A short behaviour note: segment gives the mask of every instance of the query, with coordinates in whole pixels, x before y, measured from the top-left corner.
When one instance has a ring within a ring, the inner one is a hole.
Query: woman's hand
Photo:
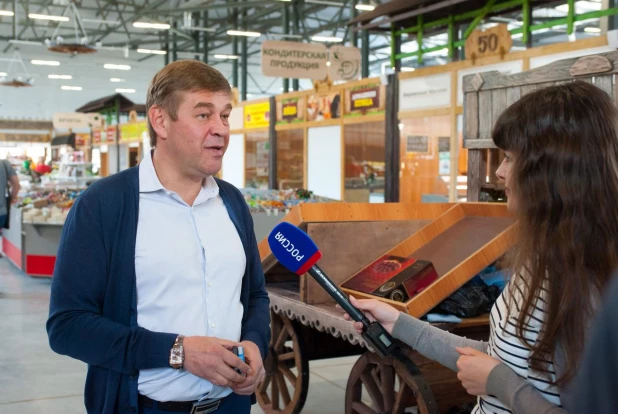
[[[457,367],[458,371],[457,378],[461,381],[463,386],[470,395],[480,396],[481,395],[487,395],[487,381],[490,373],[496,366],[500,364],[500,361],[484,353],[474,349],[466,347],[467,348],[456,348],[457,352],[461,355],[457,362]]]
[[[351,303],[365,314],[370,321],[379,321],[391,335],[395,324],[395,323],[399,317],[400,313],[399,311],[387,304],[374,299],[362,300],[356,300],[353,296],[349,296]],[[354,327],[360,335],[363,331],[363,324],[360,322],[355,322]],[[346,312],[343,317],[348,321],[352,320]]]

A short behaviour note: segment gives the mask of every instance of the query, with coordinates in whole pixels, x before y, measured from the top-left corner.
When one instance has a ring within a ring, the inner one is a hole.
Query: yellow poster
[[[120,125],[121,134],[120,135],[120,143],[129,142],[138,142],[142,140],[142,136],[143,132],[147,131],[147,122],[142,122],[123,124]]]
[[[259,128],[268,128],[270,121],[270,102],[263,102],[261,103],[252,104],[244,106],[244,129]]]

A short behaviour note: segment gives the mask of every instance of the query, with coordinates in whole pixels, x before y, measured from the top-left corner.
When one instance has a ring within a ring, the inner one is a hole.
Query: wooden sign
[[[466,39],[465,48],[466,58],[474,60],[487,56],[498,55],[502,57],[509,52],[512,46],[512,38],[506,24],[500,24],[484,31],[476,30]]]
[[[325,45],[285,41],[265,40],[261,46],[261,61],[262,73],[266,76],[289,78],[325,79],[328,75],[328,50]]]
[[[370,84],[355,86],[345,90],[346,95],[345,104],[346,108],[345,115],[346,117],[355,116],[359,116],[379,114],[383,113],[385,109],[385,87],[378,82]]]
[[[277,124],[284,124],[304,122],[305,114],[305,99],[298,97],[296,98],[290,98],[281,100],[277,102]]]
[[[244,129],[261,128],[268,128],[270,120],[270,102],[261,102],[259,103],[245,105],[244,110]]]
[[[29,142],[46,143],[51,141],[51,135],[47,134],[30,134],[26,133],[22,134],[18,133],[0,133],[0,142]]]

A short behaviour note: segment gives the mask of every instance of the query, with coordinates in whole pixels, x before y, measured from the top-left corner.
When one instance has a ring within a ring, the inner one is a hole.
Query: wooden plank
[[[412,110],[400,111],[398,114],[399,119],[406,119],[419,118],[439,116],[443,116],[450,115],[451,111],[451,107],[449,106],[447,107],[437,108],[418,110]]]
[[[595,85],[606,92],[609,96],[613,98],[614,97],[614,93],[613,88],[614,88],[613,81],[613,75],[607,75],[605,76],[596,76],[593,81]]]
[[[489,90],[508,87],[559,81],[572,79],[573,77],[570,72],[571,66],[581,58],[577,58],[565,59],[531,70],[525,72],[508,75],[504,75],[497,71],[483,73],[484,82],[480,90]],[[608,59],[613,68],[607,74],[618,73],[618,52],[614,51],[598,55]],[[472,83],[474,75],[469,75],[463,78],[463,91],[466,92],[474,91],[475,89]]]
[[[497,148],[494,143],[492,139],[465,139],[464,142],[464,148],[472,150],[473,148],[474,150],[481,149],[486,149]]]
[[[478,94],[475,92],[470,92],[465,94],[464,101],[464,131],[466,140],[474,140],[479,138],[479,117]]]
[[[478,113],[479,119],[479,139],[486,139],[491,138],[492,120],[492,91],[483,91],[479,93],[479,109]]]
[[[492,129],[495,124],[500,116],[505,110],[507,107],[507,100],[506,89],[497,89],[491,91],[491,101],[492,113],[491,111],[492,120],[491,125]]]
[[[313,223],[308,225],[308,234],[320,248],[323,255],[319,265],[337,285],[348,279],[373,261],[405,239],[409,237],[429,224],[430,220],[410,221],[362,222],[356,223]],[[310,304],[331,303],[335,302],[330,295],[311,277],[307,277],[307,290],[304,302]]]
[[[468,179],[467,202],[475,202],[479,201],[481,188],[481,184],[485,182],[486,166],[486,150],[478,149],[480,150],[469,150],[468,155]]]
[[[506,93],[507,107],[509,107],[516,102],[521,98],[521,91],[519,87],[511,87],[506,89]]]
[[[606,57],[598,55],[592,55],[590,56],[585,56],[578,59],[570,68],[570,74],[574,77],[588,75],[595,75],[612,71],[614,68],[612,62]]]
[[[529,93],[534,91],[537,89],[537,85],[535,84],[531,84],[527,85],[521,86],[521,92],[520,92],[522,97]]]
[[[501,162],[499,151],[500,153],[500,149],[488,149],[489,167],[489,173],[488,171],[489,178],[489,182],[494,184],[498,182],[498,178],[495,173],[499,167]]]
[[[380,122],[385,120],[385,115],[383,112],[382,114],[366,115],[362,116],[350,117],[343,118],[344,125],[358,124],[361,123]]]

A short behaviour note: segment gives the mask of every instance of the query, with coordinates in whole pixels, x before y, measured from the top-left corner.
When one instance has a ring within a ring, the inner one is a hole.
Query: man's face
[[[168,117],[165,124],[169,149],[182,167],[187,173],[206,176],[215,174],[221,169],[222,159],[229,143],[230,129],[228,119],[232,109],[230,93],[224,92],[194,91],[196,92],[183,92],[177,114],[177,120],[173,121]]]

